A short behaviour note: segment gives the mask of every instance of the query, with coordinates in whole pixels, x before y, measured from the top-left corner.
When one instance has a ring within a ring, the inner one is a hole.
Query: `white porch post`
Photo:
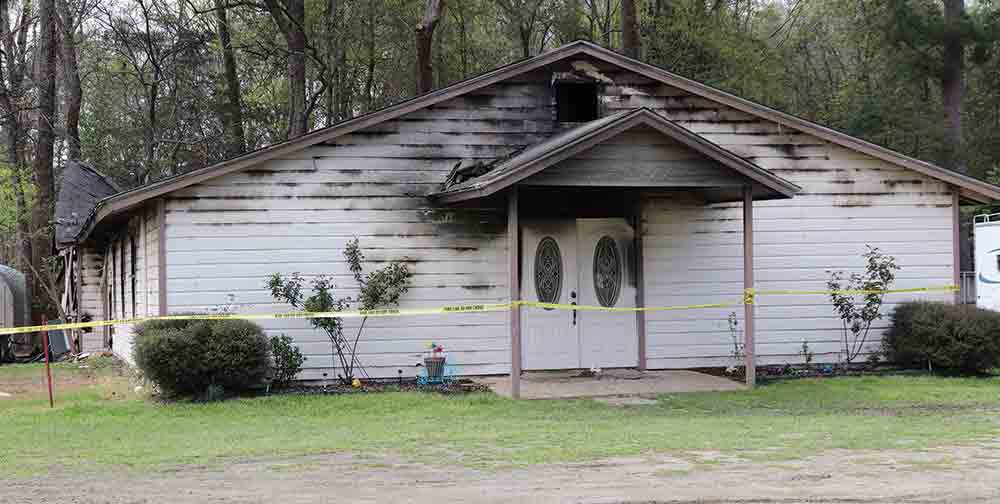
[[[157,205],[158,247],[158,261],[157,265],[158,277],[158,315],[163,316],[168,315],[167,296],[167,256],[166,251],[167,243],[165,206],[165,198],[160,198]]]
[[[642,224],[642,215],[644,203],[644,195],[639,195],[633,213],[635,261],[636,287],[636,307],[645,308],[645,283],[643,266],[644,258],[643,253]],[[646,336],[646,312],[637,310],[636,316],[638,348],[637,365],[638,370],[643,371],[647,369]]]
[[[508,190],[507,228],[508,240],[509,276],[508,281],[509,285],[511,302],[518,300],[520,296],[519,253],[519,247],[518,232],[519,228],[518,209],[518,188],[515,184]],[[511,306],[510,313],[511,371],[510,375],[511,383],[511,397],[515,399],[520,398],[520,379],[522,362],[520,324],[520,306]]]
[[[744,260],[743,264],[745,297],[749,295],[751,302],[745,304],[745,316],[744,320],[745,338],[744,344],[746,384],[750,387],[754,387],[756,382],[755,369],[754,306],[755,300],[748,289],[754,289],[753,232],[753,198],[752,185],[745,185],[743,191],[743,230]]]

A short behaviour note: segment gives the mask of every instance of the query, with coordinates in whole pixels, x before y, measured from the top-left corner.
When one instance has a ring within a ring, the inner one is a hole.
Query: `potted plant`
[[[432,342],[428,345],[429,351],[428,355],[424,359],[424,365],[426,370],[428,381],[435,382],[443,379],[446,357],[442,346]]]

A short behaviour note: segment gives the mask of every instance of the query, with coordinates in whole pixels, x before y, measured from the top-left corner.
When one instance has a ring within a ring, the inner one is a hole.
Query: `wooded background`
[[[1000,180],[1000,8],[993,1],[935,0],[7,0],[0,0],[0,122],[4,138],[0,169],[0,261],[28,273],[36,310],[54,315],[60,262],[52,259],[52,207],[60,168],[71,158],[86,161],[126,189],[185,172],[352,117],[574,40],[586,39],[759,102],[804,117],[919,158],[996,182]]]

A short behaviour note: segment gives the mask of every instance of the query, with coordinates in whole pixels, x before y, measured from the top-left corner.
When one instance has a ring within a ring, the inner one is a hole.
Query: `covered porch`
[[[510,299],[527,303],[510,313],[511,375],[505,390],[513,398],[537,396],[546,386],[532,379],[522,381],[522,373],[557,370],[584,369],[600,374],[607,369],[647,370],[646,269],[643,234],[645,201],[652,196],[694,198],[702,204],[742,201],[743,292],[753,292],[753,201],[791,197],[799,188],[645,108],[613,115],[567,129],[558,135],[488,166],[477,166],[471,176],[453,173],[445,189],[432,197],[453,206],[506,204]],[[747,303],[742,307],[747,385],[755,384],[753,304]],[[589,386],[578,379],[569,389]],[[622,390],[639,386],[638,380]]]

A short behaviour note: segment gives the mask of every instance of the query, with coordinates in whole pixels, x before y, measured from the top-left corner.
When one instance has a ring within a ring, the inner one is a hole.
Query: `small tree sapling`
[[[877,248],[866,244],[867,250],[862,256],[865,262],[865,272],[847,275],[842,271],[830,271],[830,278],[827,283],[834,310],[842,320],[842,343],[844,357],[847,363],[852,363],[864,349],[872,323],[882,317],[880,311],[886,290],[890,289],[895,279],[896,273],[900,268],[893,257],[883,253]]]
[[[272,274],[267,284],[273,298],[289,304],[297,309],[309,312],[337,312],[346,310],[355,305],[362,311],[397,306],[401,297],[407,292],[411,275],[406,264],[401,262],[392,262],[365,275],[362,265],[365,259],[356,238],[346,246],[344,254],[353,278],[360,288],[358,298],[338,297],[334,294],[335,286],[330,276],[320,274],[309,281],[310,295],[303,294],[306,279],[296,272],[287,277],[277,273]],[[325,331],[330,341],[333,355],[343,372],[337,376],[343,384],[350,385],[354,379],[356,369],[365,372],[357,357],[357,348],[368,317],[363,317],[353,338],[345,337],[342,317],[309,318],[313,327]]]

